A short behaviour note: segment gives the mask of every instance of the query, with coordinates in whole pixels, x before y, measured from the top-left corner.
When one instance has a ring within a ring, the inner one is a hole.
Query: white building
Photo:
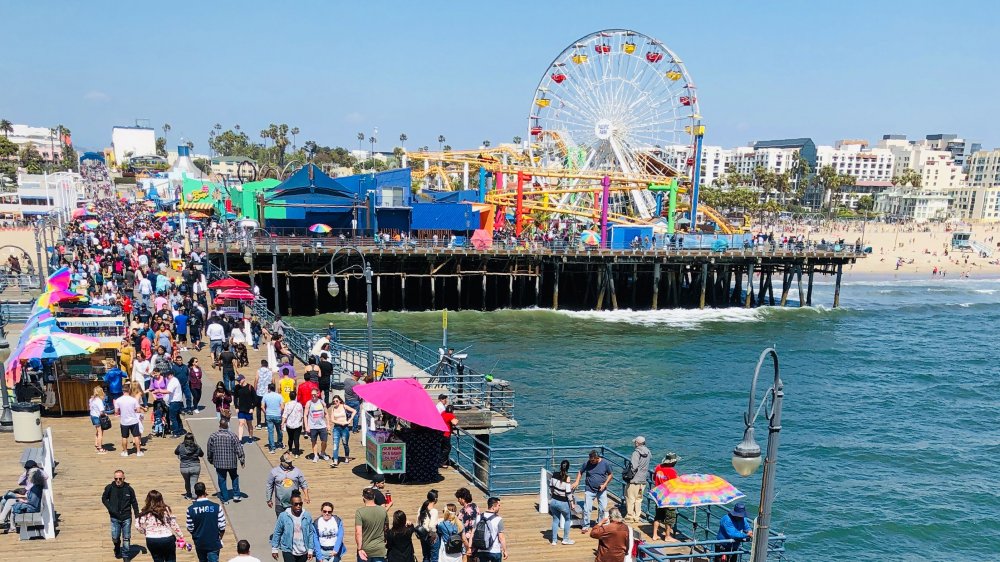
[[[129,156],[147,156],[156,155],[156,147],[155,130],[149,127],[127,126],[114,126],[112,132],[112,147],[114,162],[120,164],[127,161]]]
[[[61,160],[62,156],[62,143],[53,130],[47,127],[35,127],[19,124],[12,124],[13,132],[8,134],[8,139],[20,148],[29,143],[33,144],[44,161],[53,162]]]
[[[978,151],[972,154],[968,161],[967,188],[959,194],[966,205],[967,218],[971,220],[980,220],[990,222],[1000,221],[1000,148],[989,151]]]
[[[949,196],[942,192],[910,187],[897,187],[877,195],[876,200],[876,212],[896,217],[922,221],[929,220],[945,220],[949,214]]]
[[[70,214],[86,196],[81,175],[74,172],[58,172],[51,174],[18,174],[18,190],[0,194],[0,215],[18,218],[29,218],[33,215],[40,215],[56,211],[66,220],[70,219]]]

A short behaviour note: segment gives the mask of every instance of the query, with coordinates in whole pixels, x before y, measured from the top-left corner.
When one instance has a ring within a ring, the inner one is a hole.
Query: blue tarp
[[[653,235],[653,226],[611,225],[609,234],[610,242],[610,248],[615,249],[628,249],[635,238],[639,238],[640,244],[647,239],[651,239]]]
[[[447,191],[421,190],[418,195],[437,203],[451,203],[474,202],[478,202],[479,191],[475,190]]]
[[[97,160],[103,163],[106,162],[105,158],[103,153],[97,152],[85,152],[81,157],[81,161],[88,160]]]
[[[464,231],[470,229],[476,229],[480,224],[479,210],[472,210],[471,205],[462,203],[415,203],[413,207],[413,211],[410,230],[441,230]]]

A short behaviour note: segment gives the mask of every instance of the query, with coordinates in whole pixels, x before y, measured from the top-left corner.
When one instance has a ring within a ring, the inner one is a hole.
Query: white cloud
[[[358,112],[351,112],[344,115],[344,120],[348,123],[353,124],[357,124],[361,123],[365,120],[365,116]]]
[[[88,101],[97,102],[105,102],[110,101],[111,97],[107,94],[101,91],[93,90],[88,92],[84,95],[84,99]]]

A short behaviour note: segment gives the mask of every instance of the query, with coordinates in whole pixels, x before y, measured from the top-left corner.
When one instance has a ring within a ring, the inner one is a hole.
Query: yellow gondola
[[[680,72],[674,71],[670,71],[666,73],[666,77],[673,81],[676,81],[682,78],[682,74]]]
[[[550,99],[546,98],[539,98],[535,100],[536,105],[540,107],[548,107],[550,104]]]
[[[627,54],[632,54],[634,53],[636,49],[636,45],[634,43],[628,42],[630,43],[625,43],[623,47],[623,51]]]
[[[587,61],[588,57],[584,54],[577,54],[572,57],[572,61],[576,64],[581,64]]]

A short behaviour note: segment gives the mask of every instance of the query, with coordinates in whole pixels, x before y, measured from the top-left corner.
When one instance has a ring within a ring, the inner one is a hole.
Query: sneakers
[[[567,538],[568,539],[564,539],[562,542],[563,545],[571,545],[575,544],[575,541],[572,540]]]
[[[240,495],[236,495],[233,499],[234,502],[239,503],[242,501],[242,496]]]
[[[143,457],[144,455],[145,454],[141,451],[140,451],[135,455],[138,457]]]
[[[318,457],[314,455],[312,459],[313,464],[318,462]]]
[[[121,457],[128,457],[129,455],[130,454],[126,451],[122,451],[120,454]]]

